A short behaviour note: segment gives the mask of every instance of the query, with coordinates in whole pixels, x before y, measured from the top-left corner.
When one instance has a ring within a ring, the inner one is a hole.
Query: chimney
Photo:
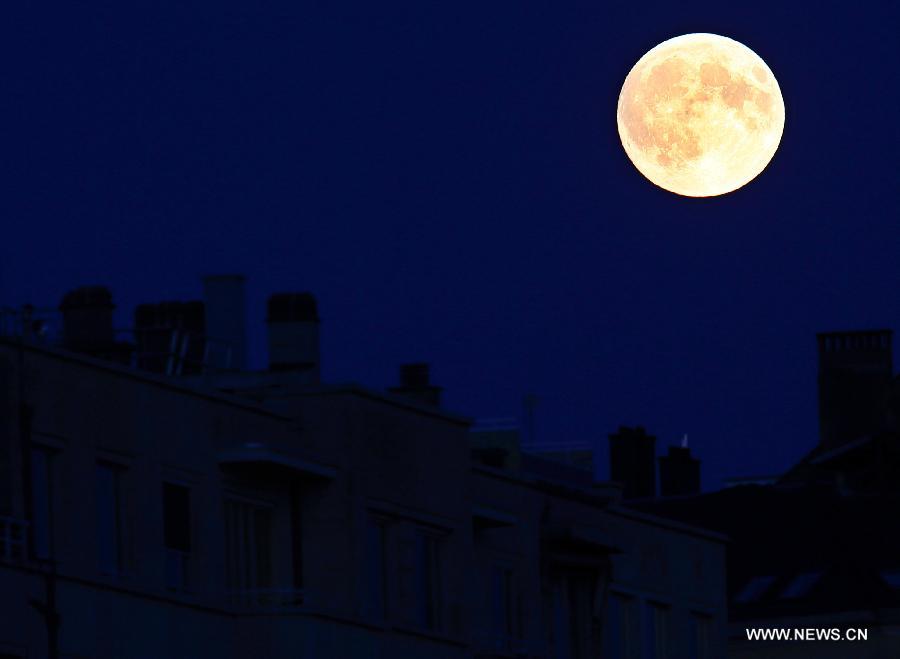
[[[244,275],[228,274],[203,277],[205,309],[205,331],[207,339],[207,365],[216,370],[245,371],[247,366],[245,279]]]
[[[632,428],[620,427],[618,432],[609,436],[610,464],[610,479],[624,484],[623,498],[648,498],[656,495],[656,472],[655,437],[647,434],[643,427]]]
[[[887,422],[887,402],[892,376],[892,332],[888,330],[821,333],[817,335],[819,365],[818,380],[820,448],[827,450],[835,448],[860,437],[873,435],[882,430]]]
[[[108,288],[101,286],[85,286],[74,289],[65,294],[59,306],[63,316],[64,345],[71,350],[88,353],[106,353],[114,343],[113,319],[112,314],[115,307],[112,301],[112,295]]]
[[[659,457],[659,483],[661,496],[685,496],[699,494],[700,490],[700,461],[692,456],[688,447],[669,446],[668,455]]]
[[[311,293],[282,293],[270,296],[268,303],[269,370],[274,371],[308,372],[316,383],[320,379],[319,322],[316,299]]]
[[[440,405],[441,388],[430,384],[429,367],[428,363],[408,363],[400,366],[400,386],[390,388],[389,392],[426,404],[436,406]]]

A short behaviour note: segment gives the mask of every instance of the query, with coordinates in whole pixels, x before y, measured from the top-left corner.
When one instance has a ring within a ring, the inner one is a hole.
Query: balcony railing
[[[23,520],[15,518],[0,516],[0,560],[11,562],[17,562],[26,560],[27,556],[27,530],[28,524]]]

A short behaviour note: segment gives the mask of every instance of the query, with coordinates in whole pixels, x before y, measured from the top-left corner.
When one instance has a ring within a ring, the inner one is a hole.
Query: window
[[[510,567],[502,565],[494,565],[491,571],[490,586],[490,599],[492,607],[492,633],[495,643],[494,649],[501,651],[511,651],[514,637],[515,637],[514,612],[513,575]]]
[[[99,463],[96,469],[97,537],[99,569],[103,574],[112,575],[121,574],[122,568],[121,505],[120,478],[120,469],[109,464]]]
[[[561,578],[554,583],[552,590],[552,616],[551,625],[552,659],[573,659],[573,653],[571,639],[571,621],[568,601],[566,580]]]
[[[235,601],[242,604],[254,605],[271,603],[274,594],[271,589],[272,583],[272,512],[270,507],[230,499],[225,505],[226,555],[226,586]]]
[[[573,572],[559,577],[553,585],[552,596],[552,632],[553,659],[587,659],[592,656],[593,618],[593,580],[590,575],[582,572]]]
[[[712,622],[710,616],[703,614],[691,614],[690,619],[689,642],[690,643],[689,650],[688,659],[711,659],[711,638]]]
[[[387,533],[386,521],[371,515],[367,521],[366,530],[364,565],[365,592],[363,605],[364,615],[369,621],[382,622],[386,619],[387,609],[386,549]]]
[[[583,573],[569,575],[568,582],[568,594],[571,624],[572,654],[574,659],[588,659],[591,655],[593,615],[593,578]]]
[[[28,525],[24,520],[8,517],[0,516],[0,561],[20,561],[25,559],[26,548],[28,544],[27,540],[28,536]]]
[[[642,655],[644,659],[668,659],[668,607],[651,602],[646,602],[644,610],[644,621],[643,632]]]
[[[291,485],[290,502],[291,552],[292,581],[295,592],[301,593],[304,585],[304,557],[303,553],[304,547],[303,524],[303,499],[301,487],[295,483]]]
[[[191,547],[191,522],[190,491],[188,487],[172,483],[163,483],[163,510],[164,542],[166,557],[166,586],[172,590],[186,590],[188,586],[188,572]]]
[[[635,628],[634,617],[634,600],[630,597],[615,593],[611,593],[609,598],[604,642],[607,656],[611,659],[630,659],[634,656],[635,648],[634,632]]]
[[[53,513],[52,498],[52,454],[48,449],[40,448],[32,448],[30,452],[31,532],[32,554],[37,559],[46,560],[50,558],[52,553],[52,517]]]
[[[416,606],[416,621],[422,628],[430,630],[439,630],[441,626],[441,595],[439,543],[439,537],[432,532],[420,529],[416,532],[415,555],[415,584]]]

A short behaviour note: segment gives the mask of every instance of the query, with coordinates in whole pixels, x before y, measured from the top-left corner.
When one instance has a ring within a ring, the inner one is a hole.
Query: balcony
[[[16,518],[0,516],[0,561],[11,562],[24,562],[27,558],[27,522]]]

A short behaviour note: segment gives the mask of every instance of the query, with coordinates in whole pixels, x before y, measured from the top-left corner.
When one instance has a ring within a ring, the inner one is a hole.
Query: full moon
[[[769,163],[778,147],[784,129],[785,111],[781,91],[771,70],[759,56],[743,44],[719,35],[699,33],[675,37],[654,47],[639,60],[626,77],[618,99],[617,120],[620,139],[629,158],[639,171],[653,183],[671,192],[690,197],[706,197],[724,194],[740,188],[756,177]]]

